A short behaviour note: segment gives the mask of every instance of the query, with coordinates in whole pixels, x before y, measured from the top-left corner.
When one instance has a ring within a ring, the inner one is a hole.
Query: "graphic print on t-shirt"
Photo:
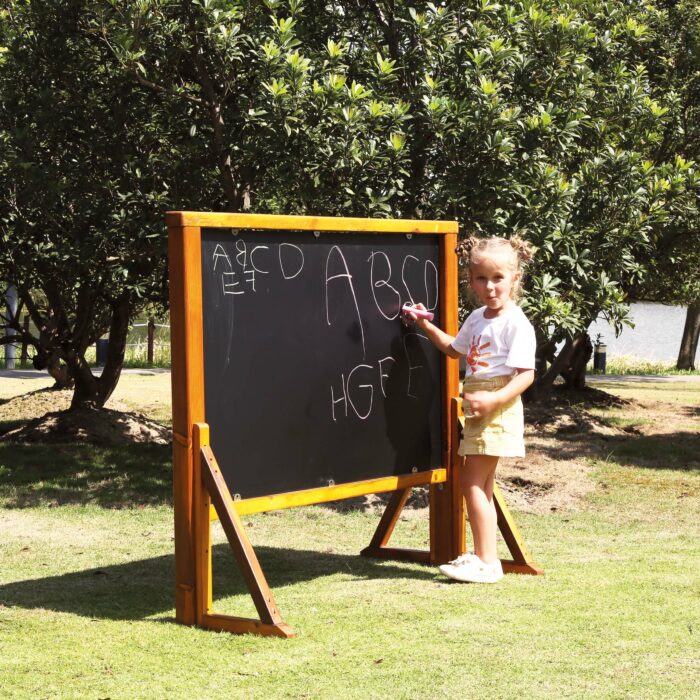
[[[481,334],[477,338],[473,335],[471,339],[469,352],[466,357],[466,361],[470,368],[472,375],[476,373],[478,367],[488,367],[489,363],[481,359],[492,355],[492,352],[482,352],[491,346],[491,342],[487,342],[481,345]]]

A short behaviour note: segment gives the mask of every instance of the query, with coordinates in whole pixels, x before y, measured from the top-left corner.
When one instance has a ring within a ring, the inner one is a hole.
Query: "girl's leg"
[[[485,563],[493,563],[497,558],[496,542],[497,538],[497,517],[493,495],[495,472],[499,457],[484,455],[468,455],[463,463],[460,477],[463,494],[465,498],[470,525],[473,537],[475,554]]]

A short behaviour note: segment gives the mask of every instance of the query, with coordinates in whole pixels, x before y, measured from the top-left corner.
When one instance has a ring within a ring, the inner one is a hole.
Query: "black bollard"
[[[107,339],[98,339],[96,342],[96,365],[102,367],[106,364],[107,354],[109,340]]]
[[[600,343],[595,345],[594,349],[593,366],[594,370],[598,370],[605,374],[606,368],[606,345]]]

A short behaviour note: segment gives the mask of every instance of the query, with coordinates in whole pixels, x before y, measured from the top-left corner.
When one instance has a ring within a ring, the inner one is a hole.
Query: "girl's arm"
[[[434,346],[451,358],[459,358],[461,355],[452,346],[455,337],[446,333],[426,319],[419,318],[414,314],[409,311],[406,315],[414,321],[416,326],[422,330]],[[425,307],[419,303],[416,308],[425,310]]]
[[[471,393],[464,393],[464,397],[470,404],[473,415],[478,418],[492,412],[501,406],[507,403],[524,392],[534,381],[534,369],[516,369],[516,373],[508,384],[495,392],[483,391],[479,391]]]

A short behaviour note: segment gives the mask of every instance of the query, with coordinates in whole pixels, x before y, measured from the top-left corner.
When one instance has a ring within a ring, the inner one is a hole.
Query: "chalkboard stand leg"
[[[212,568],[211,510],[212,504],[209,494],[203,483],[201,461],[201,451],[202,445],[209,445],[209,425],[197,423],[193,427],[193,484],[192,493],[193,505],[192,514],[195,569],[195,609],[196,625],[203,626],[203,616],[211,613],[213,601]]]
[[[494,492],[493,496],[497,514],[497,525],[513,559],[509,560],[501,560],[503,571],[507,573],[515,573],[535,575],[544,575],[543,569],[533,561],[530,553],[526,546],[513,517],[497,484],[494,484]],[[461,400],[453,399],[453,410],[452,414],[453,422],[459,432],[464,426],[464,419],[461,408]],[[459,433],[453,437],[452,443],[454,447],[456,460],[456,450],[461,436]],[[460,543],[460,555],[466,551],[466,540],[462,539]],[[461,492],[458,498],[462,499]]]
[[[216,510],[225,533],[259,615],[259,620],[212,613],[210,600],[211,572],[209,555],[200,552],[196,559],[200,568],[197,578],[197,585],[207,589],[198,592],[197,600],[202,601],[205,609],[198,610],[198,623],[205,628],[241,634],[247,633],[288,638],[294,636],[294,631],[283,621],[254,550],[248,538],[233,501],[208,442],[208,425],[198,423],[195,427],[195,441],[200,449],[196,450],[199,478]],[[200,544],[204,542],[201,536],[195,540]]]
[[[361,552],[362,555],[386,559],[407,560],[425,564],[434,565],[452,560],[466,550],[465,527],[465,508],[459,484],[459,458],[455,451],[448,450],[448,458],[451,460],[445,483],[430,484],[429,495],[430,527],[430,550],[426,551],[392,548],[386,546],[410,494],[410,488],[396,491],[392,496],[379,523],[370,545]],[[456,445],[459,441],[459,402],[454,398],[450,404],[450,422],[452,443]]]
[[[411,491],[410,487],[393,492],[371,541],[369,545],[360,552],[362,556],[386,559],[406,560],[425,564],[430,563],[430,552],[418,550],[385,547],[392,534],[401,512],[406,503]]]
[[[543,569],[533,562],[531,555],[525,544],[513,517],[508,508],[499,487],[494,483],[494,501],[496,506],[498,527],[514,560],[501,560],[504,572],[537,575],[544,575]]]

